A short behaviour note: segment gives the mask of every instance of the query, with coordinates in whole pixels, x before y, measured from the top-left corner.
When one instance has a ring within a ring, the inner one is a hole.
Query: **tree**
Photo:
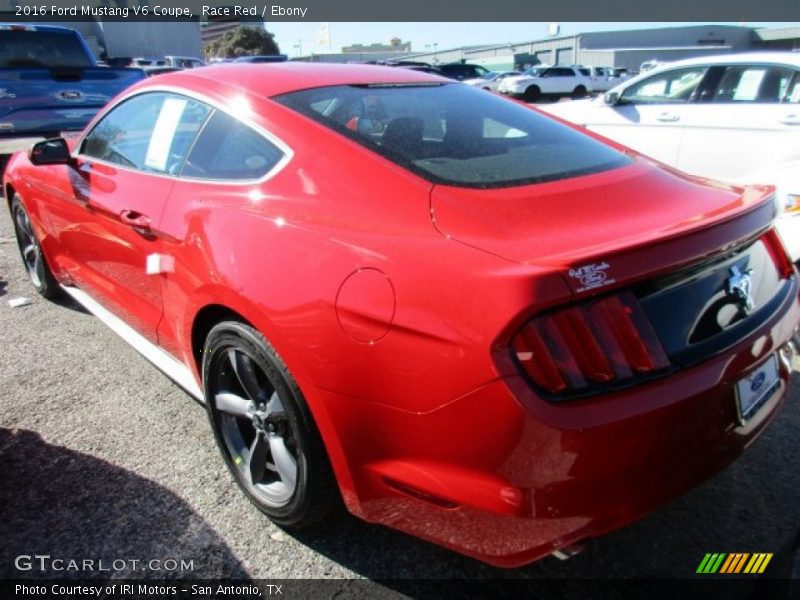
[[[281,54],[278,45],[274,39],[274,35],[259,27],[241,26],[224,33],[221,37],[206,48],[207,55],[222,58],[233,58],[250,55],[272,55]]]

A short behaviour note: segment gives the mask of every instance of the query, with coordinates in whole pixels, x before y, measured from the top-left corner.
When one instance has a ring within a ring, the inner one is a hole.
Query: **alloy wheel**
[[[298,482],[297,434],[285,410],[285,402],[258,362],[241,347],[231,346],[218,353],[212,364],[210,402],[214,403],[213,415],[228,459],[249,491],[268,506],[275,508],[286,506],[294,495]]]
[[[34,285],[38,288],[42,287],[45,276],[45,267],[40,247],[32,228],[30,220],[26,212],[22,206],[18,205],[14,213],[14,220],[19,248],[27,271]]]

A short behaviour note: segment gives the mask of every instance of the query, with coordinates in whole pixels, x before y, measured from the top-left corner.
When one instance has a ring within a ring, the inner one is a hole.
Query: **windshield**
[[[480,78],[486,80],[491,80],[497,77],[499,74],[498,72],[490,71],[485,74]]]
[[[49,67],[90,67],[94,66],[85,49],[76,36],[70,33],[60,33],[37,31],[0,30],[0,68]]]
[[[541,76],[546,70],[546,68],[538,67],[531,67],[523,72],[523,75],[532,76]]]
[[[299,91],[275,97],[276,101],[309,117],[435,183],[476,188],[508,187],[572,177],[620,167],[630,163],[630,159],[608,146],[521,105],[468,86],[453,84],[383,85],[372,86],[335,86]]]

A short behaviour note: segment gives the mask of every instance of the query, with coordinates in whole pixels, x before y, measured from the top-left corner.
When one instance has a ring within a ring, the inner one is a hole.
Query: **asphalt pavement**
[[[292,536],[273,525],[240,494],[218,455],[204,410],[98,320],[71,302],[53,303],[39,298],[28,282],[20,260],[7,211],[0,208],[0,578],[75,575],[68,572],[41,571],[36,564],[21,572],[18,557],[39,554],[54,557],[129,561],[113,576],[184,577],[439,579],[502,578],[691,578],[705,552],[784,552],[795,544],[800,526],[800,374],[795,372],[792,391],[775,421],[736,463],[703,485],[630,526],[592,541],[583,553],[565,562],[552,558],[512,571],[491,567],[389,529],[341,516],[317,530]],[[31,300],[28,305],[12,308],[6,301],[20,296]],[[171,568],[190,561],[191,569]],[[800,573],[791,561],[786,572]]]

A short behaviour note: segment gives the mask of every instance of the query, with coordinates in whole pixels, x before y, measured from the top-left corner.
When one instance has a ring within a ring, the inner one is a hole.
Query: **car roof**
[[[4,30],[27,31],[36,31],[63,34],[75,34],[78,32],[75,29],[67,27],[52,25],[43,25],[24,23],[0,22],[0,29]]]
[[[766,63],[783,64],[800,67],[800,53],[793,52],[771,51],[754,52],[727,54],[718,54],[679,60],[660,65],[657,69],[670,68],[681,66],[703,65],[710,64],[719,65],[757,63]],[[651,73],[657,72],[654,68]]]
[[[202,91],[202,80],[190,85],[190,79],[206,80],[248,90],[257,95],[269,97],[305,89],[341,85],[400,84],[429,83],[452,83],[449,79],[415,70],[383,66],[354,64],[327,64],[296,62],[281,62],[277,63],[224,63],[198,69],[193,69],[173,74],[166,74],[159,78],[158,86],[173,83],[177,86],[192,87],[200,86],[197,91]]]

